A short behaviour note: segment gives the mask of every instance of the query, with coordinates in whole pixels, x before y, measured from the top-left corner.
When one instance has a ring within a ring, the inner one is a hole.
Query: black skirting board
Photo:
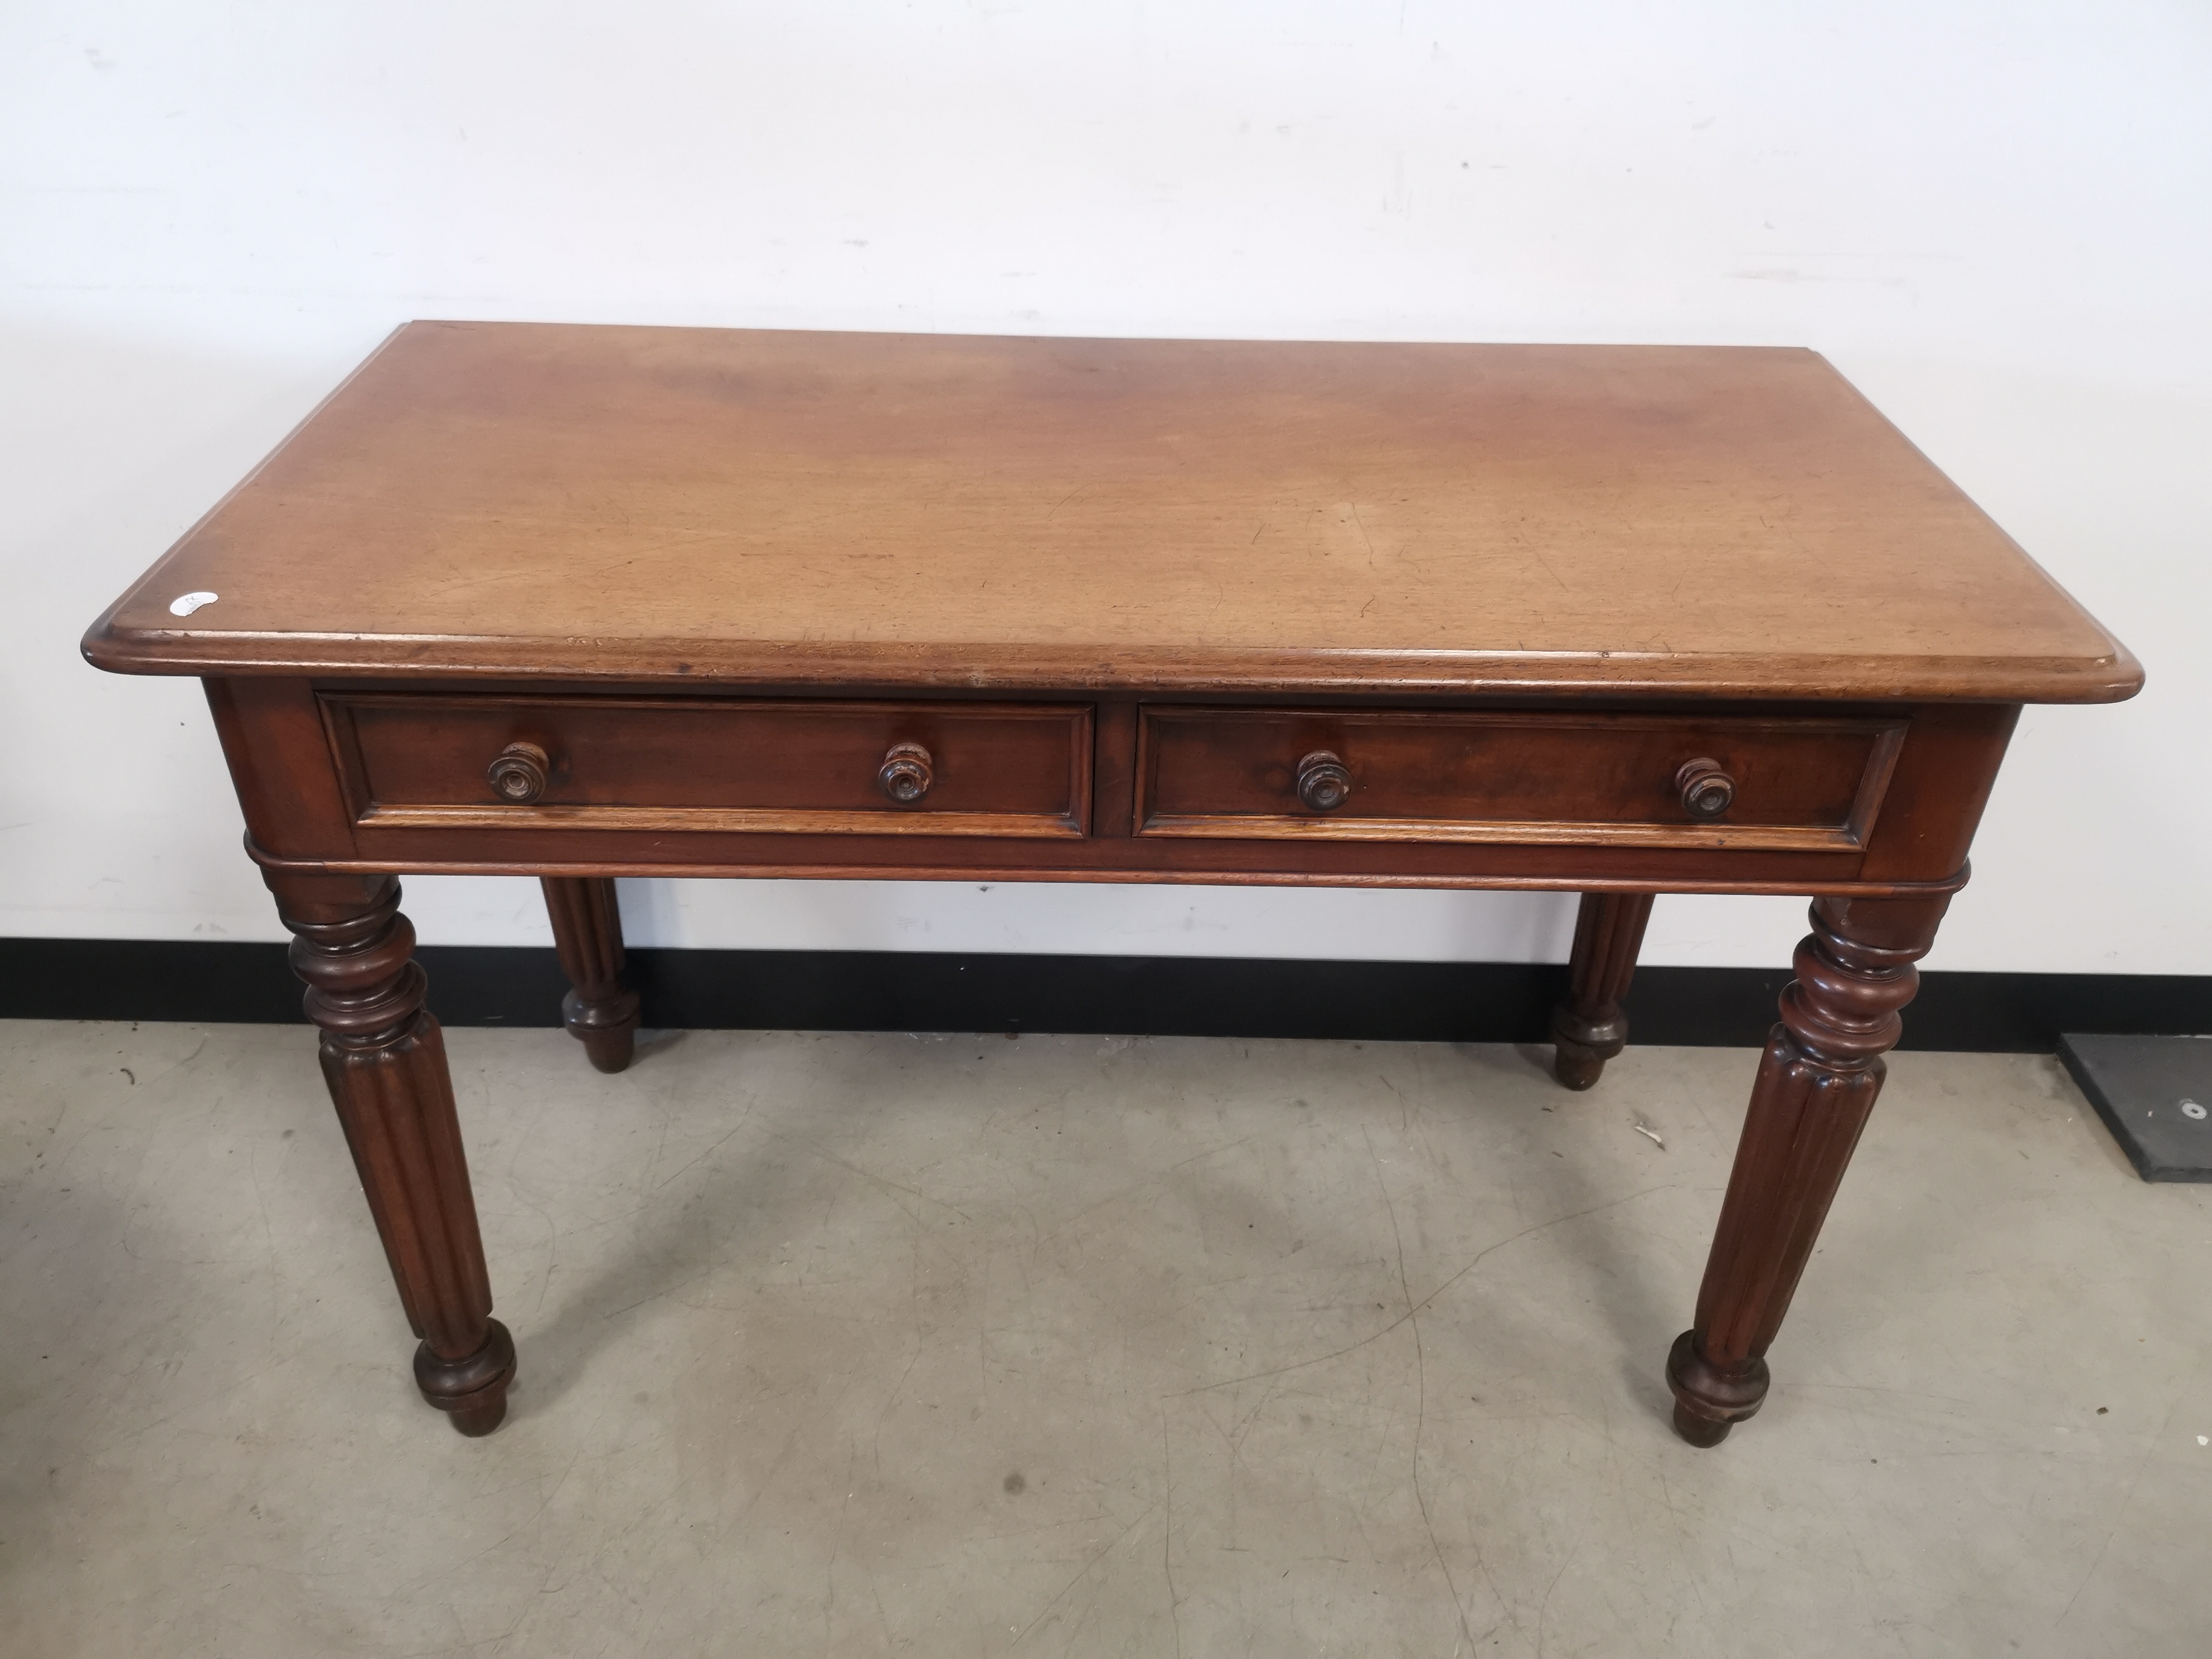
[[[1460,1042],[1542,1042],[1565,969],[1546,964],[1313,961],[1209,957],[643,949],[630,952],[629,981],[641,994],[645,1024],[655,1028],[1056,1032]],[[0,939],[0,1018],[213,1022],[299,1022],[301,991],[281,944]],[[2062,1030],[2149,1035],[2212,1031],[2212,976],[1933,972],[1905,1015],[1904,1049],[2056,1053]],[[1626,1004],[1632,1042],[1753,1047],[1765,1041],[1789,969],[1650,967],[1639,970]],[[551,949],[425,945],[417,952],[430,977],[430,1006],[447,1025],[557,1026],[565,981]]]

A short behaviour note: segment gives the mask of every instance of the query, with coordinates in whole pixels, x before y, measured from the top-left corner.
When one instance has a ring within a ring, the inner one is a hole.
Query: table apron
[[[257,860],[273,872],[1084,882],[1858,895],[1947,891],[1963,882],[1970,842],[2019,710],[2002,704],[1504,711],[1326,708],[1289,694],[1273,711],[1042,698],[1034,706],[904,701],[684,704],[678,701],[333,692],[308,681],[239,678],[206,684]],[[1652,781],[1677,763],[1675,750],[1719,754],[1741,780],[1735,808],[1711,824],[1674,821]],[[890,809],[872,792],[877,751],[890,743],[938,768],[928,816]],[[1355,788],[1350,806],[1301,817],[1288,762],[1310,750],[1343,760]],[[508,742],[544,765],[519,808],[500,806],[482,769]]]

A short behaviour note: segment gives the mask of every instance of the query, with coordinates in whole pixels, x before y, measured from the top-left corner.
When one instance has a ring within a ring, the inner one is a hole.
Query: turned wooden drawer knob
[[[1677,773],[1675,781],[1684,810],[1692,817],[1709,820],[1717,818],[1728,811],[1735,799],[1735,785],[1734,779],[1713,758],[1699,757],[1686,763]]]
[[[1310,752],[1298,762],[1296,776],[1297,794],[1306,807],[1316,812],[1328,812],[1341,805],[1352,792],[1352,779],[1348,770],[1335,753],[1325,750]]]
[[[549,780],[549,758],[545,750],[535,744],[518,742],[508,744],[487,769],[487,781],[501,800],[515,804],[526,804],[536,801],[542,794]]]
[[[887,797],[898,804],[912,804],[926,795],[933,783],[933,760],[927,750],[921,744],[904,742],[893,744],[887,752],[878,774],[878,784]]]

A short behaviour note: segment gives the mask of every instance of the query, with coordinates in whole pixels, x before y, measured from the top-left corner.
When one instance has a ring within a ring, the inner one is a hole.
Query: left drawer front
[[[1091,713],[1086,705],[755,702],[537,697],[448,697],[403,694],[325,694],[325,720],[357,822],[381,828],[543,828],[1081,837],[1088,817]]]

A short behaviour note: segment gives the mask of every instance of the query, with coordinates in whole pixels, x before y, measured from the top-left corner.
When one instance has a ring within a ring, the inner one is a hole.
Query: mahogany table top
[[[969,687],[1383,691],[2097,702],[2128,696],[2142,681],[2136,661],[1817,354],[1787,349],[1310,343],[958,337],[421,322],[404,326],[93,628],[84,649],[100,667],[148,672]],[[218,596],[181,617],[171,603],[193,592]]]

